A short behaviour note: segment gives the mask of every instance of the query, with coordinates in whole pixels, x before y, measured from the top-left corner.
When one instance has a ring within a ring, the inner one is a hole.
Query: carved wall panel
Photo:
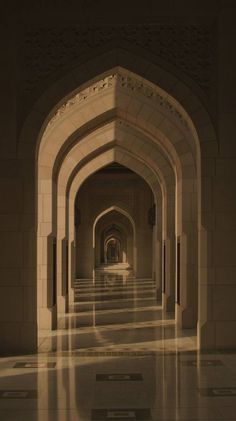
[[[21,99],[25,104],[34,102],[44,88],[58,77],[58,72],[65,71],[100,53],[116,48],[123,48],[127,50],[147,54],[150,59],[154,58],[157,63],[159,58],[170,64],[193,80],[207,96],[211,87],[213,68],[214,40],[213,29],[210,25],[196,24],[140,24],[92,26],[74,25],[54,27],[50,26],[30,25],[21,28],[21,33],[19,37],[18,64],[20,79],[19,84],[20,88],[19,93]]]
[[[25,75],[25,89],[28,90],[34,89],[38,81],[45,78],[62,66],[66,66],[82,60],[83,55],[88,53],[101,46],[106,50],[113,46],[128,47],[136,46],[144,48],[156,55],[173,64],[180,68],[198,84],[201,88],[206,89],[209,87],[209,81],[211,76],[212,64],[212,35],[210,26],[200,25],[186,25],[160,24],[158,25],[126,25],[106,26],[102,27],[98,26],[84,27],[80,26],[58,27],[29,27],[24,30],[21,47],[22,47],[23,63],[26,71]]]

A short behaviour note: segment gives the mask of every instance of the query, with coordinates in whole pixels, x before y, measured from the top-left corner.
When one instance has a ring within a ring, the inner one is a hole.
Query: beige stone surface
[[[73,14],[69,7],[65,14],[54,6],[52,24],[50,12],[39,5],[37,11],[26,5],[9,8],[3,4],[3,20],[6,24],[1,27],[1,43],[0,166],[0,301],[0,352],[32,351],[36,349],[37,325],[49,330],[56,325],[57,304],[52,301],[58,294],[58,309],[66,309],[65,283],[69,280],[69,296],[73,296],[74,267],[77,254],[74,232],[74,200],[78,190],[94,172],[116,161],[137,172],[152,190],[157,208],[159,225],[151,232],[144,226],[145,216],[151,203],[140,187],[138,201],[131,193],[115,195],[106,200],[103,187],[103,208],[115,205],[126,207],[136,224],[137,274],[143,276],[156,274],[156,280],[161,286],[163,240],[167,242],[167,289],[163,302],[174,300],[176,281],[176,236],[181,240],[181,300],[176,309],[177,323],[182,326],[195,326],[198,320],[198,342],[201,349],[236,348],[235,324],[236,317],[232,298],[235,294],[236,192],[236,134],[235,115],[236,111],[235,90],[236,59],[235,54],[235,3],[230,1],[218,8],[218,2],[175,2],[148,6],[138,3],[134,9],[126,3],[126,12],[117,4],[115,13],[106,8],[92,12],[89,21],[97,23],[92,41],[85,35],[78,37],[73,30],[67,44],[59,41],[76,16],[81,20],[82,14]],[[91,220],[103,210],[94,201],[84,204],[89,216],[83,234],[88,247],[82,247],[82,255],[91,271],[93,258]],[[63,241],[69,241],[69,261],[66,269]],[[53,256],[53,238],[57,238],[57,256]],[[108,43],[102,29],[105,22],[108,33]],[[155,34],[158,29],[161,35],[162,46]],[[191,48],[186,47],[186,30]],[[117,29],[121,40],[113,39]]]

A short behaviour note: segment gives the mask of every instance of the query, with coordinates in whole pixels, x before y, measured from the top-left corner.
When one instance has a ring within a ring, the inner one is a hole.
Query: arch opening
[[[198,239],[202,241],[198,234],[202,214],[198,211],[201,204],[200,142],[191,118],[180,104],[169,94],[150,82],[123,68],[117,67],[102,75],[98,85],[101,89],[94,89],[94,84],[89,82],[84,91],[77,92],[66,101],[63,113],[58,109],[53,118],[49,122],[40,140],[37,157],[38,167],[38,251],[37,255],[38,265],[38,297],[39,309],[38,320],[41,327],[47,328],[52,326],[54,301],[52,297],[55,293],[52,286],[54,277],[53,270],[52,245],[57,237],[57,256],[63,256],[63,244],[69,243],[69,260],[67,274],[72,286],[74,274],[72,254],[74,246],[74,225],[71,221],[75,219],[75,214],[73,200],[79,187],[94,171],[93,166],[96,160],[97,169],[107,166],[103,161],[105,144],[101,140],[105,133],[96,133],[89,144],[87,139],[73,138],[74,145],[80,145],[75,154],[71,156],[72,146],[71,139],[80,128],[98,118],[106,118],[109,111],[117,107],[116,126],[110,141],[111,162],[117,162],[116,155],[121,153],[121,164],[134,160],[143,170],[143,177],[148,179],[154,190],[156,209],[160,206],[154,217],[161,222],[155,230],[153,241],[156,245],[156,255],[162,256],[165,243],[165,267],[175,267],[174,274],[165,275],[165,286],[173,284],[176,289],[176,250],[180,250],[181,284],[180,300],[175,306],[177,322],[183,327],[196,326],[197,316],[197,282],[199,274]],[[64,269],[58,260],[59,264],[57,270],[57,288],[63,296],[62,280]],[[124,132],[116,127],[123,124],[128,132],[133,124],[140,134],[135,136],[135,131],[132,127],[132,137],[126,142]],[[88,94],[89,101],[82,101],[85,90]],[[157,276],[156,266],[152,263],[152,272]],[[54,166],[56,162],[59,166],[57,171]],[[148,174],[149,163],[152,175]],[[172,292],[171,301],[176,300]],[[130,95],[130,88],[136,93]],[[160,162],[155,165],[156,156]],[[93,103],[93,107],[89,107],[89,103]],[[95,133],[93,126],[90,130]],[[88,93],[93,92],[92,97]],[[42,286],[46,284],[48,288]]]
[[[76,201],[81,215],[84,215],[84,221],[80,225],[77,232],[78,260],[80,258],[80,264],[78,264],[76,275],[79,278],[87,278],[92,276],[93,272],[97,267],[100,261],[99,257],[101,252],[101,236],[105,240],[108,227],[115,234],[114,226],[116,229],[116,238],[119,233],[121,243],[123,246],[123,256],[127,261],[122,261],[123,268],[132,268],[138,277],[146,276],[152,278],[153,262],[153,233],[156,227],[149,225],[148,213],[155,200],[152,191],[146,182],[138,175],[128,168],[115,162],[113,162],[96,172],[85,180],[78,191],[76,197]],[[144,203],[143,208],[138,210],[138,203]],[[89,203],[93,202],[93,209],[89,209]]]

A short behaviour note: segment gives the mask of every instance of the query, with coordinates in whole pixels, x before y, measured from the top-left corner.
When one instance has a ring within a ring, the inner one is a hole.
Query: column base
[[[41,330],[55,330],[57,327],[57,307],[55,304],[55,306],[51,308],[43,307],[39,308],[38,311],[38,329]]]
[[[173,295],[168,296],[164,293],[162,293],[163,310],[166,312],[174,312],[175,310],[175,304],[174,299],[175,299]]]
[[[162,292],[161,287],[157,287],[156,293],[156,297],[157,301],[160,301],[158,302],[162,301]]]
[[[197,326],[197,322],[196,318],[194,314],[194,311],[192,307],[190,307],[183,309],[180,305],[176,303],[175,306],[175,314],[176,320],[178,327],[182,328],[183,329],[195,329]]]
[[[60,314],[64,314],[68,312],[69,303],[69,299],[68,294],[64,296],[58,296],[57,299],[57,313]]]

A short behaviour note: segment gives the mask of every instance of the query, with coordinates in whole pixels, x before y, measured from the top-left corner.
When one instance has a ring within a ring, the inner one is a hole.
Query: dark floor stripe
[[[96,381],[142,381],[143,379],[142,374],[138,373],[130,373],[132,374],[126,373],[98,373],[100,374],[96,374]]]
[[[190,360],[186,361],[182,361],[182,365],[184,366],[195,367],[201,366],[202,367],[209,367],[222,366],[224,365],[222,361],[220,360]]]
[[[56,367],[56,363],[54,362],[48,362],[50,363],[28,361],[29,362],[18,362],[14,364],[13,368],[54,368]]]

